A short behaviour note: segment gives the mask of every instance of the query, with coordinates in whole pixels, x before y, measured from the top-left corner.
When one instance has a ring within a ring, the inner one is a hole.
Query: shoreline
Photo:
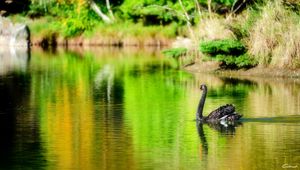
[[[149,46],[153,47],[170,47],[171,45],[174,41],[174,39],[168,38],[160,38],[150,37],[142,40],[140,37],[126,37],[118,39],[113,39],[113,38],[94,36],[96,37],[86,38],[82,36],[81,36],[70,38],[65,38],[58,36],[54,36],[54,35],[49,37],[37,36],[32,36],[31,41],[32,46],[51,47],[61,46],[62,47],[73,46],[84,47],[91,46],[112,47],[110,46],[117,47],[128,47],[132,46],[141,47],[145,47]]]
[[[267,78],[265,79],[279,78],[300,80],[300,69],[279,68],[275,68],[267,67],[265,68],[261,66],[257,66],[251,69],[229,70],[220,69],[217,62],[195,62],[195,64],[184,67],[183,69],[193,74],[201,73],[214,74],[214,75],[227,77],[234,78],[244,78],[248,79],[257,78]]]

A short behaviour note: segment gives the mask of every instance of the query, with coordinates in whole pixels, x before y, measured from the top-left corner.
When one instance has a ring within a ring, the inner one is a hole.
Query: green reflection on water
[[[285,162],[293,165],[299,163],[300,147],[299,143],[300,139],[300,112],[299,97],[300,84],[296,81],[282,81],[259,79],[235,79],[203,74],[192,75],[184,72],[172,69],[169,62],[160,56],[156,51],[107,49],[98,48],[73,52],[58,51],[54,54],[33,50],[26,76],[17,74],[0,79],[0,91],[5,93],[4,98],[10,96],[16,99],[12,105],[4,104],[1,108],[0,113],[8,113],[13,115],[15,122],[5,125],[14,127],[11,133],[16,142],[8,146],[7,153],[11,150],[16,153],[7,158],[17,161],[7,161],[4,167],[56,169],[209,169],[280,169]],[[208,85],[208,98],[204,109],[205,115],[224,103],[232,103],[236,105],[237,111],[243,114],[245,119],[240,126],[227,128],[210,125],[196,126],[195,117],[195,112],[201,93],[198,86],[204,82]],[[27,80],[20,92],[6,89],[18,88],[17,84],[21,82],[24,76]],[[28,149],[27,145],[32,146],[39,146],[34,149]],[[10,108],[14,112],[6,112]],[[0,121],[4,123],[4,119],[0,117]],[[29,136],[23,135],[25,131]]]

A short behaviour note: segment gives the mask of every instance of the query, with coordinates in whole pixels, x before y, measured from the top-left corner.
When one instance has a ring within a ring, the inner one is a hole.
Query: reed
[[[260,64],[261,65],[265,66],[282,67],[295,68],[300,66],[300,26],[299,22],[300,16],[290,10],[286,9],[281,0],[274,1],[270,1],[261,9],[261,13],[259,19],[255,23],[253,27],[249,32],[249,38],[246,40],[250,54],[256,57]]]

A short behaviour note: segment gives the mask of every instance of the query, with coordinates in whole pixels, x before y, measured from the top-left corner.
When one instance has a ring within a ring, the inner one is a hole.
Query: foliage
[[[36,3],[32,3],[30,7],[31,10],[26,14],[32,18],[38,18],[42,17],[47,19],[51,23],[47,23],[48,26],[47,29],[54,31],[61,35],[65,37],[71,37],[79,35],[86,31],[93,29],[97,23],[98,19],[94,12],[90,10],[88,5],[85,1],[76,3],[69,2],[67,1],[59,3],[55,3],[54,1],[50,1],[44,4]]]
[[[175,21],[180,23],[184,22],[183,14],[180,7],[177,3],[170,1],[149,1],[145,0],[131,1],[128,0],[124,2],[120,8],[123,13],[125,18],[133,21],[134,22],[141,22],[146,25],[165,25]],[[193,2],[186,1],[188,2],[187,7],[190,8],[195,8],[191,5]]]
[[[150,24],[168,24],[172,22],[185,23],[186,19],[184,15],[184,12],[178,1],[164,0],[154,1],[156,0],[137,0],[133,1],[129,0],[125,0],[120,7],[121,12],[122,11],[125,18],[131,20],[135,22],[142,22],[147,25]],[[197,23],[198,21],[196,14],[196,8],[195,1],[183,0],[182,2],[184,7],[186,11],[190,16],[192,23]],[[236,2],[236,0],[212,0],[212,7],[216,10],[226,8],[228,12],[229,10]],[[202,9],[207,8],[207,0],[199,0]]]
[[[245,3],[248,3],[252,1],[253,0],[246,0],[248,1],[240,0],[211,0],[211,4],[210,5],[213,12],[220,14],[224,14],[232,11],[232,9],[238,8],[239,4]],[[208,0],[200,0],[199,2],[202,6],[203,7],[207,8],[208,4]]]
[[[171,48],[173,49],[168,49],[163,51],[163,54],[169,57],[178,58],[186,54],[187,53],[187,49],[185,48]]]
[[[245,54],[239,56],[225,55],[220,55],[220,54],[215,57],[215,60],[222,62],[221,67],[226,68],[233,68],[231,69],[240,68],[250,68],[257,65],[258,64],[256,60],[255,59],[250,57],[249,55]]]
[[[40,4],[35,4],[37,5],[31,4],[29,7],[30,9],[27,14],[29,17],[34,18],[38,18],[46,15],[48,10],[46,9],[48,9],[48,5],[45,6]]]
[[[67,37],[71,37],[80,35],[85,32],[89,32],[96,28],[98,24],[101,20],[90,7],[88,0],[47,0],[45,1],[40,0],[31,2],[30,9],[26,15],[32,18],[48,17],[52,17],[53,24],[50,24],[51,30],[57,30],[58,34]],[[115,1],[109,0],[116,19],[121,20],[133,21],[135,23],[141,23],[146,26],[159,25],[168,25],[172,24],[183,25],[186,21],[183,10],[178,1],[168,0],[133,0],[135,1],[127,0]],[[199,22],[196,15],[195,2],[188,0],[182,0],[185,9],[190,16],[193,24]],[[221,6],[229,6],[233,4],[234,0],[212,0],[212,3]],[[105,1],[96,1],[101,10],[105,13],[108,13]],[[202,8],[207,8],[206,1],[202,0],[199,4],[203,4]]]
[[[200,45],[200,51],[211,55],[221,54],[232,55],[239,55],[245,52],[246,49],[242,43],[236,40],[229,39],[226,39],[222,40],[217,40],[201,42]]]
[[[63,19],[63,34],[65,37],[69,37],[74,36],[81,34],[85,31],[92,30],[96,24],[97,22],[96,18],[90,13],[92,12],[85,9],[82,10],[82,11],[78,13],[74,13],[70,15],[68,15],[68,17]]]
[[[230,7],[234,5],[235,2],[236,4],[236,0],[212,0],[212,5],[216,6],[217,5],[223,5],[227,7]],[[200,3],[203,4],[207,4],[207,0],[200,0]]]
[[[224,39],[226,40],[219,40],[207,41],[200,44],[200,50],[201,52],[209,55],[211,59],[221,62],[221,67],[224,68],[228,68],[233,69],[238,68],[250,68],[257,65],[257,61],[251,57],[247,54],[245,54],[246,50],[246,49],[242,43],[236,40],[228,39]]]

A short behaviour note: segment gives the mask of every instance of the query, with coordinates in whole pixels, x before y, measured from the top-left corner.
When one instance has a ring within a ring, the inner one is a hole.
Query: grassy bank
[[[193,29],[194,35],[190,37],[194,39],[193,54],[189,53],[194,56],[194,60],[198,62],[198,66],[204,67],[202,70],[206,70],[205,65],[214,62],[218,62],[220,67],[225,70],[245,70],[256,67],[263,72],[260,68],[269,68],[271,71],[275,68],[295,70],[293,71],[281,71],[278,75],[286,73],[289,74],[300,68],[300,10],[300,4],[296,2],[292,1],[274,0],[276,1],[261,1],[247,8],[238,14],[230,13],[226,15],[220,15],[213,13],[210,15],[202,15],[201,20]],[[187,57],[182,54],[182,58]]]
[[[37,44],[46,46],[50,46],[62,44],[75,45],[104,45],[125,46],[130,45],[139,46],[156,45],[154,46],[168,45],[177,35],[186,35],[184,19],[177,14],[178,6],[178,2],[150,2],[142,0],[126,1],[114,1],[98,2],[91,0],[61,0],[41,1],[30,1],[29,10],[17,15],[10,15],[9,17],[16,22],[20,22],[27,23],[31,31],[33,44]],[[172,12],[168,10],[172,8]],[[110,2],[110,7],[107,3]],[[168,4],[168,7],[163,6]]]
[[[47,46],[56,45],[74,45],[87,46],[92,45],[111,46],[109,45],[118,46],[167,46],[175,39],[177,35],[181,34],[185,34],[185,28],[175,23],[165,26],[159,25],[145,26],[140,23],[124,22],[119,22],[108,25],[100,22],[93,27],[93,29],[85,31],[79,35],[69,36],[66,32],[66,26],[52,18],[41,18],[32,20],[28,18],[22,18],[13,18],[13,20],[27,23],[31,31],[31,40],[34,45],[43,45]]]

